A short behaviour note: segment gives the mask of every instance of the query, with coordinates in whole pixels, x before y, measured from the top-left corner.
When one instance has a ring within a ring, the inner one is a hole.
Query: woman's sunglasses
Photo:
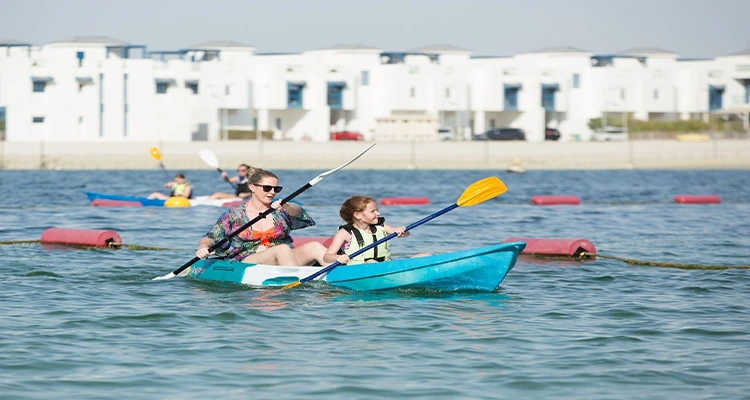
[[[269,192],[273,189],[276,193],[280,193],[283,188],[282,186],[278,186],[266,185],[256,184],[252,183],[252,185],[262,188],[264,192],[268,193]]]

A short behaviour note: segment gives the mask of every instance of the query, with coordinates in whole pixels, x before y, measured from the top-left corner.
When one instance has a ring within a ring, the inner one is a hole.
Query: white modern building
[[[557,128],[566,140],[587,140],[590,136],[589,120],[614,113],[642,120],[706,120],[713,114],[743,119],[747,130],[750,107],[750,50],[711,59],[689,60],[667,50],[649,48],[631,49],[607,56],[569,47],[555,47],[504,57],[473,57],[471,51],[449,45],[427,46],[399,53],[362,45],[340,45],[293,54],[257,54],[254,47],[230,41],[210,41],[175,51],[148,51],[146,46],[103,37],[79,37],[38,46],[18,41],[0,41],[0,118],[4,142],[102,142],[145,141],[176,142],[254,139],[263,133],[276,140],[327,141],[333,131],[357,131],[367,139],[382,141],[436,140],[439,127],[451,127],[458,141],[492,128],[510,127],[524,129],[528,141],[543,141],[545,128]]]

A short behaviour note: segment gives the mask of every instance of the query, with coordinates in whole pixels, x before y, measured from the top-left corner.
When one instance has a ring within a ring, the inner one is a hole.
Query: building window
[[[186,82],[185,85],[186,88],[192,91],[192,94],[197,95],[198,93],[198,82]]]
[[[416,90],[415,88],[411,88],[410,91],[410,95],[413,99],[415,96]]]
[[[253,128],[257,130],[258,128],[258,121],[257,117],[254,117],[253,120]]]
[[[276,129],[281,130],[282,123],[281,118],[276,118]]]
[[[341,110],[343,107],[343,91],[346,87],[346,82],[328,82],[327,87],[327,103],[332,110]]]
[[[42,81],[34,81],[33,84],[33,92],[38,92],[36,93],[45,92],[46,84],[46,82]]]
[[[287,86],[288,90],[288,102],[287,109],[301,109],[303,105],[303,91],[306,83],[300,82],[301,83],[288,82]]]
[[[493,129],[496,127],[496,120],[494,119],[490,119],[490,128]]]
[[[713,111],[718,110],[723,108],[723,102],[724,86],[717,86],[709,85],[709,111]]]
[[[659,92],[658,90],[654,90],[653,94],[654,100],[658,100],[659,98]]]
[[[624,89],[620,89],[620,96],[621,100],[625,100],[625,89],[623,88]]]
[[[361,74],[361,82],[362,86],[368,86],[369,84],[369,71],[362,71]]]
[[[521,88],[521,84],[504,84],[504,110],[512,111],[516,111],[518,108],[518,94]]]
[[[573,74],[573,88],[579,88],[580,86],[580,74]]]
[[[33,117],[33,123],[43,123],[45,118],[43,117]]]
[[[555,111],[555,93],[559,88],[559,84],[542,84],[542,88],[541,99],[542,107],[547,111]]]
[[[451,96],[451,90],[450,88],[446,88],[445,92],[446,98],[450,98]]]
[[[168,84],[166,83],[156,83],[156,94],[166,94],[168,89]]]

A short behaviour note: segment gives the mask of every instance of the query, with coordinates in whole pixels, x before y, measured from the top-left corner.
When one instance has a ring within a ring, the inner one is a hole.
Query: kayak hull
[[[396,289],[397,288],[421,288],[444,291],[470,290],[481,291],[494,291],[516,263],[519,254],[526,245],[522,242],[515,242],[425,257],[401,259],[373,264],[361,264],[349,266],[341,266],[316,279],[325,281],[334,286],[363,291]],[[295,282],[322,269],[323,267],[300,267],[251,264],[230,261],[209,259],[199,261],[190,268],[189,276],[203,280],[227,282],[262,287],[280,286]]]
[[[109,200],[134,203],[140,203],[144,206],[163,207],[166,200],[153,199],[149,199],[145,197],[131,196],[125,196],[108,194],[91,192],[83,192],[86,194],[90,201],[99,200]],[[209,199],[208,196],[200,196],[189,200],[191,206],[196,206],[203,205],[207,206],[226,207],[237,205],[247,200],[239,198],[217,199]]]

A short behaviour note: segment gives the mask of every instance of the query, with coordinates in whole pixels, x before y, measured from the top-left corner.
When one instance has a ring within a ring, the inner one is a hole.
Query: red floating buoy
[[[553,256],[580,257],[582,252],[596,254],[596,249],[592,242],[585,239],[557,239],[535,238],[509,238],[502,243],[515,242],[526,242],[526,246],[521,254],[535,254]]]
[[[293,245],[296,247],[303,245],[309,242],[317,242],[322,243],[324,247],[328,248],[333,238],[331,237],[294,237],[293,240]]]
[[[675,202],[683,204],[717,204],[721,203],[721,198],[717,195],[677,195],[673,198]]]
[[[430,203],[429,199],[426,197],[389,197],[385,198],[381,198],[379,202],[383,205],[426,205]]]
[[[88,230],[78,229],[56,228],[50,228],[42,233],[40,242],[43,244],[57,244],[83,246],[104,247],[108,247],[112,244],[122,244],[122,240],[119,234],[110,230]]]
[[[143,205],[141,202],[133,201],[116,200],[102,199],[93,199],[90,204],[91,206],[114,207],[142,207]]]
[[[537,205],[580,205],[580,200],[578,196],[572,195],[538,195],[531,198],[531,203]]]

